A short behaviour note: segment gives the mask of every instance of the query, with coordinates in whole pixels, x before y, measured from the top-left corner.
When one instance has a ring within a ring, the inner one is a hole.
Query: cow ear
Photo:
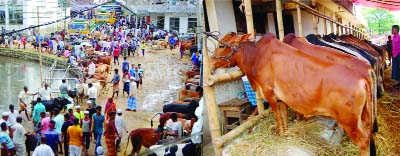
[[[245,42],[248,40],[251,35],[252,34],[246,34],[242,35],[240,39],[240,43]]]

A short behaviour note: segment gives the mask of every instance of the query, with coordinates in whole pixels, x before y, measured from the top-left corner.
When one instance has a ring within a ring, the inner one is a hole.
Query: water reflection
[[[20,59],[5,57],[0,56],[0,111],[7,110],[9,104],[14,104],[18,107],[17,105],[19,92],[23,89],[24,85],[28,86],[29,90],[32,92],[37,92],[40,87],[40,67],[38,63],[28,61]],[[43,72],[44,72],[43,76],[46,76],[50,68],[46,66],[43,66]]]

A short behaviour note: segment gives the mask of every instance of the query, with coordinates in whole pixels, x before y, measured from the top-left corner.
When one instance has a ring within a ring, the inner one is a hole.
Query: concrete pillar
[[[208,17],[208,21],[210,29],[210,31],[219,31],[219,27],[218,24],[216,11],[215,4],[214,0],[205,0],[206,5],[206,9]]]
[[[267,13],[268,28],[269,28],[268,32],[275,34],[277,36],[275,26],[273,13]]]

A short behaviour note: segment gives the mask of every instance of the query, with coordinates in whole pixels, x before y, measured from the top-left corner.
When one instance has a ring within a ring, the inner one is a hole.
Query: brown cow
[[[201,89],[198,91],[192,91],[184,89],[182,89],[179,93],[179,100],[181,101],[187,98],[200,98],[202,95],[202,89]]]
[[[376,103],[377,98],[375,89],[377,88],[377,82],[376,78],[375,73],[370,65],[366,62],[346,54],[344,54],[341,52],[332,48],[325,47],[323,46],[319,46],[307,43],[305,39],[303,38],[296,38],[295,34],[289,33],[291,34],[286,35],[283,42],[288,44],[295,48],[301,50],[307,54],[320,58],[333,63],[336,63],[344,65],[353,70],[361,75],[367,80],[371,79],[372,77],[372,82],[369,82],[373,89],[371,89],[375,92],[373,93],[374,97],[374,104],[377,104]],[[374,107],[376,111],[376,105]],[[309,50],[309,49],[313,49],[314,50]]]
[[[372,134],[373,121],[374,117],[373,108],[374,103],[370,82],[371,81],[344,65],[340,64],[313,56],[292,47],[277,40],[274,35],[270,34],[264,35],[258,43],[246,42],[250,34],[238,36],[234,33],[224,36],[220,43],[219,47],[210,59],[212,69],[238,66],[246,75],[253,89],[268,101],[274,114],[277,125],[278,134],[282,133],[287,123],[283,124],[282,121],[287,121],[287,106],[307,117],[315,115],[321,115],[331,117],[336,120],[360,149],[360,155],[366,156],[375,154],[375,147]],[[283,102],[278,103],[278,100]]]
[[[103,63],[109,65],[111,64],[111,56],[107,56],[103,57],[99,56],[98,58],[97,56],[97,62],[95,63]]]
[[[159,127],[159,129],[147,128],[139,128],[135,130],[131,131],[128,137],[127,145],[125,150],[124,155],[126,155],[126,151],[129,144],[129,139],[131,140],[133,148],[132,147],[131,155],[134,155],[135,153],[139,153],[142,146],[148,148],[151,146],[156,144],[159,140],[163,138],[162,127]]]

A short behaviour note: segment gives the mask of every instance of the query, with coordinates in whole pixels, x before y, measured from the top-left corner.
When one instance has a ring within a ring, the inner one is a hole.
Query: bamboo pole
[[[227,72],[229,73],[224,73],[216,75],[211,75],[205,80],[204,84],[209,86],[213,85],[217,83],[223,82],[230,81],[241,78],[241,77],[245,75],[242,70],[236,70],[238,71]]]
[[[302,24],[301,9],[299,5],[297,4],[296,3],[297,15],[298,21],[297,19],[298,23],[298,28],[299,32],[298,36],[301,37],[303,37],[303,31]],[[300,1],[298,0],[297,0],[295,1]]]
[[[42,62],[42,51],[40,37],[40,27],[38,27],[38,38],[39,42],[38,40],[39,46],[39,56],[40,72],[40,82],[42,88],[43,85],[43,77]],[[37,6],[37,17],[38,25],[40,25],[39,18],[39,6]]]
[[[206,81],[203,82],[204,88],[204,95],[207,112],[209,120],[209,125],[211,136],[214,146],[215,155],[217,156],[221,156],[222,154],[222,149],[215,144],[215,139],[216,139],[221,136],[221,128],[218,115],[218,108],[216,102],[215,95],[214,86],[210,86],[206,84],[204,84]],[[214,0],[206,0],[208,17],[209,19],[210,31],[214,31],[218,30],[217,20],[215,7]],[[209,63],[209,59],[208,52],[206,45],[207,44],[203,44],[203,76],[206,80],[210,77],[211,73],[211,67]],[[203,43],[206,43],[206,36],[204,36],[203,39]]]
[[[253,127],[263,119],[263,116],[259,116],[261,115],[250,118],[247,120],[245,122],[234,129],[230,131],[224,135],[216,139],[214,143],[217,148],[222,149],[226,143],[230,142],[231,141],[235,138],[239,136],[249,129],[249,128]]]
[[[215,95],[214,86],[207,86],[206,84],[202,84],[204,85],[204,91],[205,95],[204,97],[206,102],[205,103],[207,108],[207,112],[209,120],[210,133],[211,133],[212,140],[214,144],[215,155],[217,156],[221,156],[222,155],[222,151],[221,147],[216,146],[215,139],[216,139],[221,136],[221,128],[218,115],[218,108],[216,102]],[[204,52],[203,54],[204,60],[203,58],[204,77],[207,78],[211,75],[211,71],[209,62],[208,51],[205,44],[203,44],[203,48]],[[206,41],[206,36],[204,36],[203,39],[203,43],[207,42]]]
[[[340,26],[339,25],[335,23],[336,27],[336,34],[340,35]]]
[[[318,17],[315,15],[314,14],[312,19],[313,21],[313,30],[314,34],[318,34],[318,22],[317,24],[318,20]],[[312,0],[312,5],[313,7],[317,7],[316,1],[314,0]]]
[[[335,32],[334,29],[334,23],[332,22],[330,22],[330,30],[331,28],[330,33],[334,33]],[[333,20],[334,16],[333,13],[331,15]]]
[[[282,16],[282,4],[281,0],[276,0],[276,7],[277,17],[278,29],[279,37],[280,41],[283,41],[284,35],[283,19]]]
[[[247,29],[247,33],[250,34],[250,38],[252,39],[256,39],[254,38],[255,36],[254,25],[253,20],[252,7],[251,0],[244,0],[245,9],[245,13]]]
[[[328,34],[327,27],[327,21],[325,18],[323,22],[324,28],[324,34],[327,35]],[[323,13],[326,14],[326,11],[324,6],[323,9]]]

